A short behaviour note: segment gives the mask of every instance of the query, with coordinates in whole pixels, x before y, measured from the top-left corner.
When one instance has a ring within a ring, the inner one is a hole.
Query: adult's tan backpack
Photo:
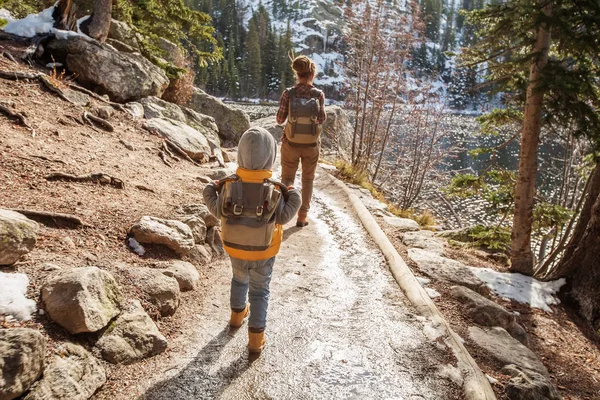
[[[287,140],[293,144],[310,146],[315,145],[318,141],[323,127],[318,122],[318,118],[320,107],[319,99],[322,94],[321,90],[312,87],[310,93],[310,97],[297,97],[296,88],[288,88],[289,108],[288,121],[284,130]]]

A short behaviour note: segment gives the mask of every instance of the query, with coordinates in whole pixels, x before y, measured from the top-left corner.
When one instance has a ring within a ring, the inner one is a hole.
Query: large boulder
[[[220,257],[225,255],[224,245],[219,227],[216,226],[208,229],[206,237],[206,243],[212,250],[214,256]]]
[[[551,382],[549,378],[545,376],[530,370],[524,371],[515,365],[506,365],[501,372],[512,377],[505,386],[505,394],[509,400],[560,400],[561,396]]]
[[[396,216],[384,216],[384,222],[391,227],[400,232],[419,231],[420,227],[418,223],[412,219],[395,217]]]
[[[204,220],[200,215],[186,215],[181,218],[181,221],[188,225],[192,231],[194,239],[195,244],[203,244],[205,241],[207,229],[206,224]]]
[[[212,260],[213,256],[212,254],[212,250],[209,245],[205,244],[206,245],[197,245],[188,253],[187,257],[190,261],[199,266],[203,266],[209,264]]]
[[[170,266],[163,270],[163,274],[167,276],[172,277],[176,279],[179,285],[180,290],[183,291],[195,290],[197,288],[200,278],[200,276],[194,265],[188,262],[178,260],[174,260]]]
[[[127,23],[113,19],[112,19],[109,31],[108,38],[115,40],[139,51],[138,41],[136,39],[135,32],[131,29]]]
[[[132,226],[130,232],[139,243],[144,243],[165,245],[180,255],[184,255],[192,249],[195,244],[192,230],[184,223],[180,221],[162,219],[150,216],[143,216],[138,223]]]
[[[468,331],[470,339],[474,342],[476,346],[487,352],[494,359],[503,366],[514,364],[522,370],[528,371],[532,371],[547,377],[550,376],[546,368],[534,353],[529,349],[511,336],[505,329],[498,327],[489,328],[469,327]]]
[[[70,399],[71,400],[85,400],[90,398],[106,381],[106,375],[104,369],[98,360],[89,352],[81,346],[71,343],[66,343],[59,348],[51,363],[45,370],[42,379],[35,384],[24,400]]]
[[[158,329],[156,325],[142,307],[139,301],[134,300],[127,306],[125,311],[110,325],[96,344],[103,358],[113,364],[129,364],[160,353],[167,348],[167,340]]]
[[[30,252],[35,246],[37,239],[37,235],[39,227],[37,223],[16,212],[4,209],[0,209],[0,265],[10,265],[15,263],[22,256]]]
[[[214,118],[197,112],[187,107],[180,107],[185,116],[187,124],[204,135],[208,141],[212,151],[212,155],[216,157],[220,164],[224,164],[224,161],[221,149],[221,141],[219,135],[219,130]]]
[[[468,267],[457,261],[448,258],[442,257],[435,253],[420,249],[414,248],[408,249],[408,257],[415,262],[422,273],[433,279],[440,280],[467,287],[481,294],[488,294],[489,290],[483,281],[476,276]]]
[[[207,206],[203,204],[187,204],[180,206],[179,211],[183,214],[187,214],[196,215],[200,217],[204,220],[207,229],[220,225],[220,221],[218,218],[211,214]]]
[[[87,332],[95,332],[103,328],[116,316],[120,313],[122,298],[121,291],[114,277],[108,272],[95,267],[82,267],[57,272],[42,286],[42,299],[49,317],[63,327],[72,334]]]
[[[526,333],[522,326],[517,323],[515,315],[507,310],[503,307],[473,291],[465,287],[459,286],[455,286],[451,288],[451,295],[458,300],[461,305],[465,310],[467,315],[477,324],[490,327],[497,326],[504,328],[516,339],[525,345],[528,345],[528,338]]]
[[[29,328],[17,328],[13,329],[0,329],[0,400],[8,400],[16,398],[20,396],[29,389],[32,384],[39,378],[43,371],[45,362],[46,340],[40,332]]]
[[[348,117],[344,110],[338,106],[328,106],[325,108],[327,119],[323,127],[322,138],[322,148],[338,152],[343,158],[347,158],[352,148],[353,134],[353,128],[349,121]]]
[[[280,142],[283,136],[283,126],[277,124],[275,116],[271,116],[263,118],[253,121],[252,122],[252,127],[260,127],[266,129],[274,138],[278,142]]]
[[[184,61],[185,57],[181,47],[174,43],[166,39],[159,37],[157,43],[157,47],[164,52],[162,57],[167,61],[176,65]]]
[[[212,152],[212,150],[205,136],[195,129],[184,123],[166,118],[154,118],[145,121],[143,125],[144,129],[158,134],[162,137],[169,140],[180,148],[192,159],[199,162],[207,162]]]
[[[168,316],[173,315],[179,306],[180,302],[180,290],[178,281],[175,278],[165,275],[162,270],[147,268],[134,268],[129,271],[133,279],[135,285],[145,293],[150,301],[156,306],[161,316]]]
[[[408,247],[416,248],[426,250],[433,253],[440,255],[444,254],[444,246],[443,242],[434,237],[434,232],[427,230],[421,230],[417,231],[411,231],[403,233],[402,238],[402,242]]]
[[[219,129],[219,133],[222,138],[237,143],[242,134],[250,127],[250,120],[248,116],[244,111],[230,107],[217,98],[209,95],[200,89],[195,88],[194,93],[188,107],[202,114],[208,115],[214,118]]]
[[[144,108],[144,116],[146,119],[161,118],[165,118],[186,123],[186,117],[181,108],[177,105],[163,100],[154,96],[150,96],[139,100],[139,102]]]
[[[100,94],[107,94],[112,100],[123,103],[140,99],[149,96],[161,97],[170,82],[162,69],[156,66],[139,54],[127,53],[116,51],[95,41],[75,36],[70,36],[66,39],[54,40],[47,45],[47,49],[57,62],[63,62],[70,72],[76,75],[78,81],[91,87]]]

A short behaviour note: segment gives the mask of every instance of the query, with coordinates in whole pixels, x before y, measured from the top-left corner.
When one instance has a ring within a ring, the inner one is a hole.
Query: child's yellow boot
[[[247,303],[246,306],[244,310],[240,312],[236,312],[232,310],[231,314],[230,323],[230,327],[235,328],[239,328],[243,324],[244,320],[249,314],[249,307]]]
[[[263,349],[266,342],[265,335],[264,331],[256,333],[249,330],[249,339],[248,346],[249,352],[257,354],[261,353],[262,349]]]

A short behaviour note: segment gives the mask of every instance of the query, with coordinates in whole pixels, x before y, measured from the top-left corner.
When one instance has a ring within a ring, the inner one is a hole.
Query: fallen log
[[[33,220],[41,223],[47,226],[61,228],[91,227],[87,224],[86,224],[78,217],[74,215],[68,214],[34,210],[24,209],[13,209],[11,210],[24,215]]]
[[[46,180],[53,181],[59,180],[63,181],[82,182],[92,182],[99,183],[103,185],[110,185],[119,189],[124,189],[124,183],[121,179],[113,177],[107,174],[103,173],[93,173],[85,175],[73,175],[60,172],[53,172],[45,177]]]

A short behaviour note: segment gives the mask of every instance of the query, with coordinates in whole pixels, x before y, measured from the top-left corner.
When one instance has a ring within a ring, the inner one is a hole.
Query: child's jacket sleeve
[[[203,194],[204,201],[211,214],[220,219],[221,215],[220,210],[218,204],[219,204],[218,199],[218,188],[213,182],[204,187]]]
[[[278,208],[275,214],[276,218],[276,223],[283,225],[287,223],[294,218],[301,206],[302,202],[300,191],[296,189],[291,189],[293,190],[289,190],[287,199],[282,199],[279,204]]]

